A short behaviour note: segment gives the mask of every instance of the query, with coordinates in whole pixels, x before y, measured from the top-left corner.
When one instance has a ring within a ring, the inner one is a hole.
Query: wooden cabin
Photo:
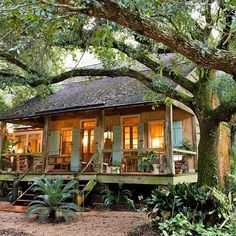
[[[1,165],[0,180],[12,181],[18,176],[23,176],[21,181],[30,181],[37,176],[53,176],[61,175],[68,179],[72,179],[75,173],[84,170],[79,179],[89,180],[95,176],[97,181],[101,183],[112,183],[165,185],[169,183],[175,184],[179,182],[197,182],[197,139],[196,118],[192,111],[179,102],[173,101],[172,105],[166,105],[161,102],[154,105],[152,101],[143,99],[151,91],[138,81],[134,79],[125,77],[119,77],[113,78],[105,77],[100,79],[91,81],[76,81],[61,85],[58,91],[50,95],[45,99],[35,97],[12,109],[0,114],[1,128],[1,157],[11,161],[11,168]],[[11,152],[4,150],[4,142],[7,138],[18,142]],[[10,135],[6,127],[7,123],[26,125],[20,129],[16,129]],[[183,139],[192,145],[192,149],[184,148],[182,143]],[[149,160],[151,155],[154,160]]]

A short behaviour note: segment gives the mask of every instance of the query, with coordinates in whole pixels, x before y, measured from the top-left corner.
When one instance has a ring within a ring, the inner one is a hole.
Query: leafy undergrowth
[[[195,185],[188,184],[184,184],[171,185],[153,190],[151,194],[148,198],[143,200],[143,206],[142,210],[146,213],[150,221],[150,225],[145,225],[137,227],[129,235],[149,235],[172,236],[227,236],[236,235],[236,218],[235,207],[231,197],[224,193],[214,188],[206,187],[199,187]]]

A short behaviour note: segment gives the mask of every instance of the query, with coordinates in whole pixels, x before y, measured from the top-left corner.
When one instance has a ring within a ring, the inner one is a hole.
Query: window
[[[61,154],[64,155],[69,155],[71,154],[72,142],[72,130],[62,130],[61,135]]]
[[[122,124],[123,126],[123,148],[126,149],[138,149],[138,124],[139,120],[138,116],[133,116],[131,117],[124,117],[123,120]]]
[[[35,153],[41,152],[41,134],[29,134],[28,141],[28,143],[27,152],[32,153],[30,152]]]
[[[149,147],[152,148],[163,148],[164,146],[164,127],[163,122],[153,122],[149,124],[150,130],[149,138],[150,137]]]
[[[96,121],[94,120],[91,120],[87,121],[83,121],[82,124],[82,157],[83,161],[87,161],[90,156],[94,153],[94,141],[95,131]]]
[[[42,151],[42,132],[40,131],[28,131],[24,131],[24,134],[20,134],[18,133],[14,135],[14,141],[17,141],[18,143],[14,148],[16,153],[38,153]]]
[[[15,152],[18,153],[26,153],[27,151],[27,135],[17,135],[16,137],[15,135],[15,140],[13,140],[18,142],[15,148]]]

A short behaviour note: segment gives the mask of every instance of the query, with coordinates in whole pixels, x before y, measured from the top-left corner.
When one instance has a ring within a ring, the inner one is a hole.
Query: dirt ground
[[[9,212],[0,211],[0,236],[30,235],[33,236],[81,236],[107,236],[105,235],[113,236],[111,235],[117,236],[128,235],[128,232],[136,227],[141,224],[147,222],[147,218],[143,213],[137,212],[124,212],[104,211],[102,212],[98,211],[94,211],[84,212],[78,213],[79,219],[77,222],[68,225],[64,223],[56,224],[40,224],[33,222],[33,223],[26,220],[23,213],[19,213]]]

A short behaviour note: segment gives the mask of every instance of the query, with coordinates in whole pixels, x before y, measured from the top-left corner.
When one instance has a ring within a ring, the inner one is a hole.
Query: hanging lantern
[[[112,140],[113,134],[113,132],[108,129],[107,128],[104,132],[104,139],[107,140]]]

